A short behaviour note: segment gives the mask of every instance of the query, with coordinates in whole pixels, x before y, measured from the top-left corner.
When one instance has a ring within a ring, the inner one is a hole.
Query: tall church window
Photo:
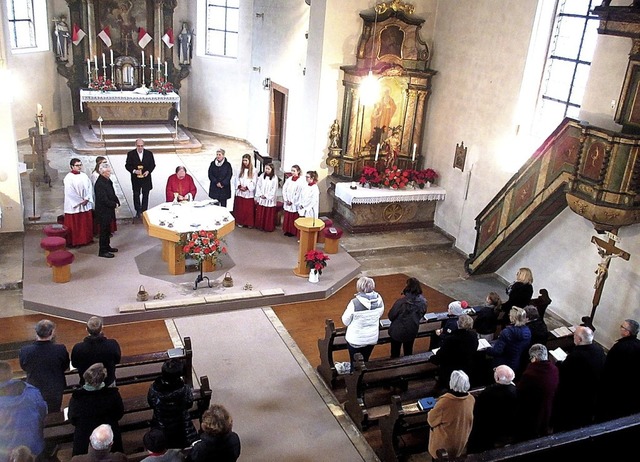
[[[566,117],[578,118],[597,39],[598,17],[590,14],[591,9],[600,4],[600,0],[560,0],[557,6],[554,24],[551,33],[547,58],[541,84],[539,107],[536,116],[535,131],[546,136]]]
[[[47,13],[46,0],[7,0],[5,4],[7,9],[7,20],[12,52],[16,53],[49,50],[49,43],[47,25]]]
[[[207,0],[206,25],[206,54],[211,55],[237,58],[238,53],[239,9],[239,0]]]

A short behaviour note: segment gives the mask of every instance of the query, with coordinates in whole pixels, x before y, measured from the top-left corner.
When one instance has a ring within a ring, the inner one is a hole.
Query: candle
[[[96,71],[97,73],[98,68],[98,64],[97,55],[94,55],[94,62]]]
[[[89,58],[87,60],[88,70],[88,74],[90,77],[91,73],[91,62]]]
[[[165,81],[168,75],[167,61],[165,61],[164,64],[164,71]]]
[[[412,158],[412,162],[416,161],[415,160],[415,157],[417,145],[418,144],[414,143],[413,148]]]
[[[150,55],[150,68],[153,68],[153,57],[154,56]]]
[[[110,49],[110,64],[112,65],[114,64],[114,60],[113,49]]]
[[[102,53],[102,56],[103,68],[107,69],[106,68],[106,62],[105,53]]]
[[[376,148],[375,161],[376,163],[378,160],[380,146],[380,144],[378,143]]]
[[[37,114],[38,116],[42,115],[42,106],[39,102],[37,105]]]
[[[159,74],[161,71],[161,61],[159,55],[157,58],[157,67]]]
[[[144,67],[144,62],[145,58],[144,54],[144,50],[142,50],[142,64]]]

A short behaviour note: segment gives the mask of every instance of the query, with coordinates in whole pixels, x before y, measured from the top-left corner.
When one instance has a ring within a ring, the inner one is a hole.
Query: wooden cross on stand
[[[600,301],[604,285],[608,276],[608,270],[612,258],[619,257],[628,262],[630,254],[615,246],[619,240],[616,234],[617,230],[611,232],[607,232],[608,241],[605,241],[595,236],[592,237],[591,242],[597,246],[598,253],[602,259],[595,272],[596,278],[594,285],[595,292],[592,302],[592,308],[590,316],[581,318],[584,324],[594,330],[593,321],[597,307]]]

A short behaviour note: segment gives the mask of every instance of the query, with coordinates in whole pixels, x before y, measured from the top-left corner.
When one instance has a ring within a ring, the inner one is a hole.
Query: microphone
[[[312,226],[315,227],[315,212],[313,207],[311,207],[312,214],[313,218],[313,221]]]

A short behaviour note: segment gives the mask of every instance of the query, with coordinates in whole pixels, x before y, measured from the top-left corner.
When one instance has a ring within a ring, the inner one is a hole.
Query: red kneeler
[[[331,226],[324,228],[322,232],[324,239],[324,251],[328,254],[334,254],[338,253],[339,247],[339,241],[343,233],[342,229]]]
[[[59,250],[64,250],[66,246],[66,241],[64,237],[54,236],[47,236],[41,240],[40,246],[45,252],[45,260],[51,252]],[[46,263],[51,266],[48,262]]]
[[[57,250],[47,255],[47,261],[53,269],[53,281],[57,283],[65,283],[69,281],[71,277],[70,267],[75,258],[73,254],[66,250]]]

